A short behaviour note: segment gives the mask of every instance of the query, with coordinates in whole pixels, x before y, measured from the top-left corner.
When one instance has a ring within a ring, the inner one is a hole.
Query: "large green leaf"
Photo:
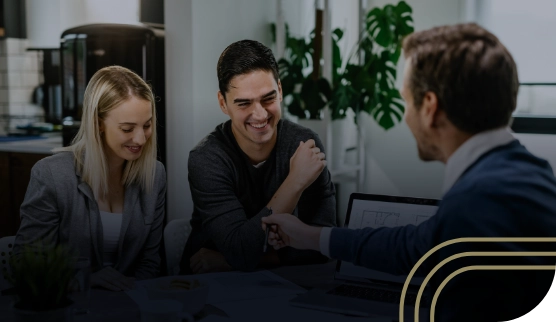
[[[403,119],[403,114],[405,109],[399,92],[395,89],[381,92],[376,95],[376,99],[369,100],[365,109],[377,122],[380,126],[386,130],[388,130]]]
[[[341,52],[338,43],[343,37],[343,31],[337,27],[332,33],[332,71],[333,75],[332,76],[332,80],[333,86],[337,86],[340,79],[341,68],[342,66],[342,61]]]
[[[281,59],[278,61],[279,73],[283,92],[284,98],[294,93],[296,85],[302,82],[304,78],[302,71],[302,66],[297,65],[293,65],[285,59]]]
[[[367,29],[370,37],[372,37],[377,43],[383,47],[388,47],[395,39],[395,34],[392,32],[391,27],[393,23],[391,17],[389,17],[386,10],[382,10],[379,8],[372,9],[367,16],[366,24],[367,22]]]
[[[397,75],[396,66],[392,61],[390,52],[386,51],[383,51],[373,67],[375,68],[370,72],[377,75],[379,86],[381,90],[387,90],[395,87],[396,73]]]
[[[290,61],[294,65],[302,66],[304,68],[310,66],[310,62],[311,56],[309,52],[308,45],[306,44],[304,39],[287,38],[286,41],[286,46],[289,50]]]
[[[359,92],[358,92],[348,85],[340,84],[335,90],[331,102],[331,119],[341,119],[345,118],[348,109],[351,108],[357,111],[358,107],[354,106],[354,102],[358,101]]]
[[[292,96],[292,100],[288,107],[288,112],[293,115],[298,117],[304,119],[307,117],[301,105],[301,99],[299,94],[293,94]]]
[[[303,109],[309,113],[309,119],[320,119],[320,112],[326,105],[328,101],[331,96],[331,89],[329,84],[327,80],[323,78],[318,79],[314,80],[309,76],[303,83],[301,91],[300,96],[304,105],[302,105]]]
[[[375,74],[368,73],[364,66],[349,64],[346,67],[345,79],[346,83],[359,92],[365,92],[374,89],[376,82]]]
[[[414,31],[413,22],[412,15],[411,17],[412,12],[412,8],[404,1],[400,1],[394,9],[397,17],[395,27],[397,34],[403,37],[413,32]]]

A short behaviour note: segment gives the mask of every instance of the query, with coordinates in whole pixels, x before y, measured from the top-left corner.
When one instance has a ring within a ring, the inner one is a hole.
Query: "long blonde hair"
[[[110,66],[98,70],[90,80],[84,93],[82,118],[81,125],[77,134],[70,146],[58,149],[54,152],[70,151],[74,153],[76,170],[81,174],[82,178],[91,188],[96,198],[108,196],[109,190],[108,181],[109,169],[100,132],[99,123],[110,111],[129,99],[133,97],[150,102],[152,107],[152,134],[145,144],[140,157],[136,160],[125,162],[122,177],[122,184],[127,187],[132,184],[139,184],[144,191],[148,192],[152,191],[155,177],[157,149],[156,120],[156,112],[154,96],[148,84],[136,74],[129,69],[119,66]]]

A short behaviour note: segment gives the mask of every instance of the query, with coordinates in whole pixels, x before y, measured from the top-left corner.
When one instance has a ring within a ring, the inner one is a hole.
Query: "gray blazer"
[[[61,243],[70,245],[81,257],[89,257],[94,271],[102,268],[103,258],[103,231],[97,202],[89,185],[81,180],[81,176],[75,169],[73,153],[69,152],[62,152],[41,160],[34,165],[24,201],[20,209],[21,225],[15,239],[14,254],[21,252],[21,245],[39,240],[50,240],[57,244]],[[155,182],[152,193],[143,193],[138,185],[132,185],[126,188],[124,202],[122,224],[118,249],[118,258],[114,268],[125,275],[143,279],[151,278],[160,274],[160,250],[165,212],[166,174],[165,167],[157,161]]]

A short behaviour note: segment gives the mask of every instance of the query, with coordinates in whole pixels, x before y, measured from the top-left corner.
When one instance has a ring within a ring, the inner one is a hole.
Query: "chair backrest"
[[[182,255],[189,235],[191,230],[188,219],[174,219],[167,224],[164,230],[164,238],[167,266],[167,271],[168,275],[178,275],[180,270],[180,264]]]
[[[12,287],[11,283],[7,280],[6,280],[4,276],[11,273],[11,269],[10,267],[9,260],[12,254],[12,251],[15,239],[15,236],[9,236],[0,238],[0,291]]]

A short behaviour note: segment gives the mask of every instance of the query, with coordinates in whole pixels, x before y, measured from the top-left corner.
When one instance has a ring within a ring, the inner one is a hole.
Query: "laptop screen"
[[[392,227],[410,225],[418,225],[426,220],[435,214],[438,207],[438,200],[432,199],[415,198],[365,194],[353,193],[350,198],[345,223],[345,227],[352,229],[359,229],[367,227],[375,228],[384,227]],[[343,261],[339,261],[336,270],[336,278],[358,281],[378,281],[388,283],[398,283],[403,284],[408,276],[398,276],[369,269],[360,266],[356,266],[351,263]],[[411,284],[420,285],[424,278],[412,278]]]

